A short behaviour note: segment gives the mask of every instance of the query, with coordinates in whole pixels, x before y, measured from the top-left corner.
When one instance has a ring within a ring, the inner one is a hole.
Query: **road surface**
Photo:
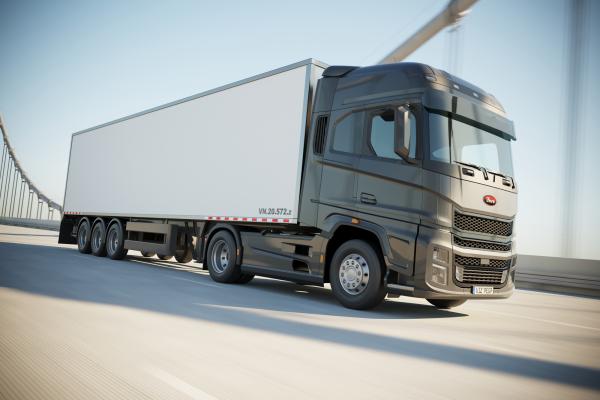
[[[508,300],[472,301],[452,311],[438,311],[422,299],[389,299],[376,310],[364,312],[345,309],[336,303],[328,288],[308,287],[259,277],[246,285],[218,285],[194,262],[186,265],[143,258],[135,251],[123,262],[79,254],[74,246],[57,246],[56,232],[0,226],[0,399],[309,399],[314,398],[345,399],[551,399],[600,398],[600,300],[519,290]]]

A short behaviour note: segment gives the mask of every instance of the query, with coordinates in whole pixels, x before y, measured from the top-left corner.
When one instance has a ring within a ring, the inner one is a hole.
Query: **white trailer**
[[[304,61],[76,133],[72,137],[64,203],[65,215],[84,215],[172,219],[256,221],[274,223],[296,223],[298,217],[302,162],[309,110],[309,96],[326,65],[310,59]]]

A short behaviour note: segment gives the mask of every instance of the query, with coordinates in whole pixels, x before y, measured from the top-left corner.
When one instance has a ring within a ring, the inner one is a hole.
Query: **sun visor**
[[[423,103],[425,107],[436,110],[455,114],[477,122],[502,132],[516,141],[516,137],[513,122],[504,117],[485,103],[477,103],[470,100],[459,94],[454,94],[437,90],[427,90],[423,96]]]

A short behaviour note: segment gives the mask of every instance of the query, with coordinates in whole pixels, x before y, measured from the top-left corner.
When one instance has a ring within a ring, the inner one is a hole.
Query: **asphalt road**
[[[0,226],[0,399],[308,399],[312,398],[383,399],[551,399],[600,398],[600,300],[519,290],[508,300],[472,301],[452,311],[438,311],[423,300],[407,298],[389,299],[376,310],[363,312],[345,309],[336,303],[328,289],[259,278],[246,285],[218,285],[196,265],[145,259],[134,251],[124,262],[80,254],[73,246],[56,246],[56,232]]]

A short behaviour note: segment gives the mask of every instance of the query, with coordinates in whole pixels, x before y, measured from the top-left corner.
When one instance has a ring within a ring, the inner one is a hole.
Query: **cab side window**
[[[393,159],[402,159],[399,155],[394,152],[395,119],[397,114],[393,108],[389,108],[372,113],[370,119],[370,135],[369,142],[372,152],[379,157]],[[409,131],[410,135],[409,150],[409,156],[414,159],[416,155],[416,119],[412,111],[409,115],[408,124],[405,128]]]
[[[355,112],[346,116],[335,124],[333,135],[333,143],[332,147],[334,151],[338,151],[344,153],[357,153],[356,144],[357,142],[355,133],[355,127],[357,115]]]
[[[400,159],[401,157],[394,152],[394,138],[395,114],[393,109],[386,109],[373,114],[371,117],[371,125],[370,144],[373,151],[377,156],[385,158]]]

